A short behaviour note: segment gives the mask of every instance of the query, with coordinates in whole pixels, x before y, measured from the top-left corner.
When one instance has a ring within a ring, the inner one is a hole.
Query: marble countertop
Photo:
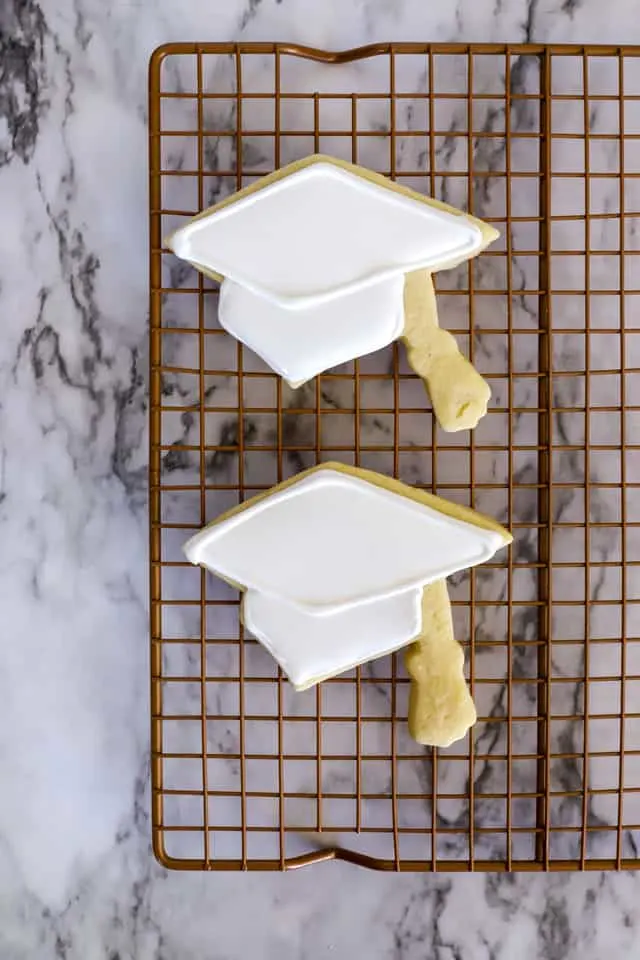
[[[286,875],[207,875],[167,873],[149,855],[146,466],[147,462],[147,201],[146,74],[150,50],[167,40],[289,40],[337,50],[379,40],[640,42],[640,22],[627,0],[523,0],[426,4],[421,0],[235,0],[226,3],[71,0],[7,0],[0,15],[0,191],[4,229],[0,241],[0,312],[4,322],[0,348],[0,512],[2,532],[0,592],[5,623],[0,688],[0,952],[1,960],[163,960],[372,956],[378,958],[601,960],[631,957],[640,947],[640,878],[631,874],[379,875],[332,863]]]

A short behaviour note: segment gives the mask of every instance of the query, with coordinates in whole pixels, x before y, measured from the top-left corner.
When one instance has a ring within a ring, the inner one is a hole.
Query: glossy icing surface
[[[247,629],[260,640],[279,663],[296,689],[303,690],[315,683],[402,647],[415,638],[420,633],[422,588],[418,588],[386,599],[373,601],[325,616],[319,616],[253,590],[246,592],[243,602],[243,620]]]
[[[256,504],[200,531],[184,546],[187,557],[229,581],[319,614],[325,614],[357,604],[395,595],[488,560],[505,541],[500,534],[446,514],[356,476],[329,467],[312,472],[298,482],[260,500]],[[301,554],[307,558],[304,564],[299,563]]]
[[[318,303],[300,310],[292,310],[257,295],[234,281],[224,279],[221,289],[218,316],[221,324],[229,333],[248,346],[292,385],[297,385],[336,365],[385,347],[402,333],[404,322],[403,296],[404,276],[398,276],[358,290],[331,301]]]
[[[355,290],[420,267],[435,269],[441,264],[473,256],[483,245],[482,231],[469,220],[418,199],[413,199],[388,186],[382,186],[323,159],[301,168],[225,206],[192,220],[169,239],[175,254],[201,267],[235,281],[254,293],[296,310]]]

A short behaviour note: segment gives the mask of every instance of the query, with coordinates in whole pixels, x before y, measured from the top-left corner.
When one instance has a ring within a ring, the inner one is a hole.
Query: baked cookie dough
[[[476,720],[476,710],[464,676],[464,656],[462,648],[455,639],[449,598],[445,579],[425,586],[422,599],[422,633],[405,651],[405,664],[411,679],[408,719],[409,733],[420,744],[446,748],[464,736]]]
[[[176,254],[189,261],[202,272],[222,282],[218,318],[225,329],[257,354],[294,388],[325,370],[375,351],[402,337],[408,345],[410,365],[424,378],[441,425],[451,431],[475,425],[488,399],[488,388],[459,353],[452,337],[438,327],[431,274],[474,257],[498,236],[494,228],[473,217],[364,168],[330,157],[317,154],[279,169],[195,217],[166,241]]]
[[[406,274],[404,292],[404,326],[402,337],[406,345],[409,364],[423,380],[431,399],[435,416],[442,428],[450,432],[474,428],[486,412],[491,393],[489,385],[461,353],[453,336],[438,325],[436,298],[431,272],[427,270],[419,270]]]
[[[456,572],[484,562],[512,540],[507,530],[481,514],[372,471],[329,462],[305,471],[225,513],[189,540],[184,549],[187,557],[243,591],[242,614],[244,625],[269,650],[298,690],[402,647],[423,634],[424,586]]]

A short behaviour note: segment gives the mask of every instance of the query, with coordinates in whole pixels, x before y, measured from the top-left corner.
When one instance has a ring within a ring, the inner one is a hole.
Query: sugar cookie
[[[445,580],[438,580],[425,587],[422,600],[422,627],[420,636],[407,648],[405,655],[406,668],[412,679],[409,703],[408,722],[410,735],[421,744],[446,747],[463,737],[476,720],[476,711],[463,673],[464,661],[463,650],[454,637],[450,603]]]
[[[435,291],[431,274],[427,269],[406,274],[404,291],[405,319],[402,337],[406,344],[409,364],[424,381],[432,402],[434,413],[441,427],[450,432],[474,428],[486,412],[491,393],[489,385],[461,353],[453,336],[438,325]]]
[[[429,272],[450,267],[478,254],[498,236],[494,228],[473,217],[361,167],[319,154],[279,169],[195,217],[166,241],[176,254],[222,282],[219,315],[221,326],[249,347],[294,387],[331,367],[378,350],[403,335],[412,347],[410,351],[438,400],[448,429],[460,429],[471,418],[466,410],[454,409],[445,397],[451,359],[443,344],[447,337],[434,338],[432,327],[438,329],[434,305],[424,312],[421,298],[406,300],[403,294],[404,274],[421,269]],[[443,374],[431,363],[427,377],[422,371],[426,363],[425,344],[432,344],[443,361]],[[428,326],[422,333],[418,327],[422,321]],[[404,319],[408,301],[410,317]]]
[[[295,685],[300,689],[405,645],[420,633],[425,606],[421,595],[425,585],[457,571],[487,561],[512,538],[502,526],[474,511],[371,471],[330,462],[308,470],[237,507],[205,527],[184,546],[189,561],[201,565],[244,591],[243,616],[247,628],[268,648]]]

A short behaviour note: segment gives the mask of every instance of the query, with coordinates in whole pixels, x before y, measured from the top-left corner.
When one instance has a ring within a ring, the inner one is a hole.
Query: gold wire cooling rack
[[[384,870],[640,869],[640,578],[639,411],[631,387],[639,368],[640,218],[640,47],[382,44],[337,54],[283,44],[169,44],[153,53],[150,70],[150,391],[151,739],[154,849],[162,864],[181,869],[285,869],[337,857]],[[217,286],[174,258],[161,240],[185,218],[282,164],[318,150],[358,162],[472,212],[499,227],[502,239],[477,261],[438,276],[440,316],[493,386],[491,411],[474,433],[446,435],[435,426],[426,396],[397,346],[328,373],[294,392],[216,325]],[[336,459],[378,469],[484,511],[510,526],[516,539],[508,555],[451,583],[457,636],[464,641],[479,721],[471,736],[444,752],[422,749],[405,732],[408,680],[399,655],[358,669],[303,694],[295,694],[259,645],[242,633],[237,593],[185,562],[180,547],[191,533],[222,510],[315,462]]]

